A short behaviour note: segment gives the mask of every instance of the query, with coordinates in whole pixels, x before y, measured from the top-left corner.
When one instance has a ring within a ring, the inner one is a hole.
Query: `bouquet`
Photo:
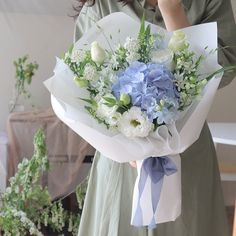
[[[222,75],[222,70],[217,61],[217,28],[215,22],[187,28],[170,33],[159,27],[146,23],[142,20],[141,25],[130,17],[122,13],[114,13],[101,20],[95,25],[64,55],[63,59],[57,59],[57,64],[54,72],[54,76],[45,83],[52,95],[52,104],[56,114],[76,132],[107,157],[119,162],[127,162],[133,160],[138,160],[138,175],[134,190],[133,205],[131,224],[137,226],[148,226],[152,229],[158,223],[175,220],[181,214],[181,175],[180,154],[194,142],[199,136]]]

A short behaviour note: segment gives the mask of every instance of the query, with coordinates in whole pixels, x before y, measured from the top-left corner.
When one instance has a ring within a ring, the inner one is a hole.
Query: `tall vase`
[[[13,89],[13,94],[12,98],[9,102],[9,111],[10,113],[15,112],[23,112],[25,109],[24,105],[20,100],[20,96],[17,90],[15,89]]]

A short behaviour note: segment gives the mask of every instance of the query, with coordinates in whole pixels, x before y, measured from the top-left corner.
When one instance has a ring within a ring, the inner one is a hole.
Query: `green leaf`
[[[88,103],[94,107],[98,106],[97,105],[96,101],[92,99],[89,99],[81,98],[79,99]]]
[[[109,107],[114,107],[115,105],[116,104],[106,103],[102,103],[105,105]]]
[[[72,44],[69,49],[69,51],[68,49],[69,54],[72,54],[72,52],[74,48],[74,44]]]
[[[151,34],[151,30],[150,25],[148,25],[145,31],[145,34],[146,38],[149,38]]]
[[[108,97],[103,97],[103,98],[107,103],[111,104],[116,105],[117,103],[116,99]]]
[[[232,72],[236,71],[236,65],[230,65],[232,66],[227,66],[222,68],[218,70],[206,77],[206,80],[209,81],[216,75],[220,74],[221,73],[228,72]]]
[[[144,13],[141,20],[141,24],[139,34],[139,38],[141,38],[144,34],[145,36],[145,15]]]

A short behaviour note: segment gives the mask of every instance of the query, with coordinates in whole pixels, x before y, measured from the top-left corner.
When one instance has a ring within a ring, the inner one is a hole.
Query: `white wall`
[[[73,31],[74,23],[72,18],[68,16],[72,1],[64,0],[0,0],[0,130],[5,130],[5,126],[8,115],[8,103],[11,98],[14,85],[14,80],[15,70],[12,62],[19,57],[28,54],[32,60],[36,60],[40,66],[38,71],[33,79],[31,90],[34,99],[34,103],[40,107],[45,108],[50,107],[49,94],[42,83],[43,81],[52,75],[53,68],[55,64],[55,56],[60,56],[71,45],[73,37]]]
[[[5,125],[8,114],[8,103],[11,98],[14,85],[14,70],[13,61],[20,56],[27,54],[39,63],[40,67],[33,81],[31,90],[36,104],[43,108],[49,107],[49,95],[42,83],[47,78],[51,75],[55,62],[55,55],[60,56],[69,46],[72,42],[73,28],[73,19],[68,16],[71,5],[71,0],[57,0],[55,5],[55,0],[0,0],[0,130],[5,130]],[[231,102],[235,100],[236,80],[227,87],[219,91],[209,115],[208,121],[221,121],[236,122],[236,107]],[[232,0],[233,8],[236,14],[236,0]],[[226,104],[232,104],[231,106]]]

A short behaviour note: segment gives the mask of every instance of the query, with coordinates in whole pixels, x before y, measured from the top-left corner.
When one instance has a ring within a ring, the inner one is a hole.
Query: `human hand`
[[[137,168],[137,164],[136,161],[130,161],[129,163],[133,168]]]

